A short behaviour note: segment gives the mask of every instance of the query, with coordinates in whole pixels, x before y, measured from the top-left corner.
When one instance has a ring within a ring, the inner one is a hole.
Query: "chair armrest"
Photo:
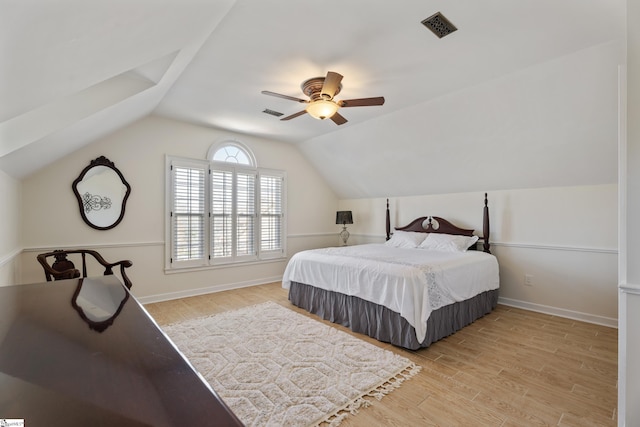
[[[124,281],[125,286],[129,289],[131,289],[132,285],[131,281],[128,277],[126,273],[125,268],[129,268],[134,264],[129,260],[123,260],[115,263],[111,264],[112,267],[118,265],[120,265],[120,269],[121,275]]]
[[[107,262],[98,252],[90,250],[86,251],[91,254],[105,269],[104,275],[109,275],[113,274],[112,268],[120,265],[120,272],[124,281],[125,286],[129,289],[132,287],[132,282],[128,277],[126,273],[125,268],[129,268],[133,265],[132,261],[128,260],[122,260],[112,263]]]

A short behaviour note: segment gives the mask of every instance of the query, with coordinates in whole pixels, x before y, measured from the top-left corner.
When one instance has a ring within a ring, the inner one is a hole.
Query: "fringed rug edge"
[[[402,385],[407,380],[411,378],[420,372],[422,367],[411,362],[406,366],[399,370],[390,378],[379,384],[368,391],[363,393],[330,414],[325,416],[317,422],[312,423],[309,427],[316,427],[326,423],[330,427],[338,427],[349,414],[353,415],[357,414],[360,408],[365,408],[371,406],[372,402],[364,397],[373,397],[379,400]]]

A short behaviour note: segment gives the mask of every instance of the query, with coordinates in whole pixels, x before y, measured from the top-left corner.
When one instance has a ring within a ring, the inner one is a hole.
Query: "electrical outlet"
[[[533,286],[533,276],[529,274],[525,274],[524,279],[524,285],[527,286]]]

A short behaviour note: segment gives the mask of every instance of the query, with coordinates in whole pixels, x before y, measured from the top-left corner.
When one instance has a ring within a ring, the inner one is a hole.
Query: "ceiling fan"
[[[341,81],[343,76],[335,72],[329,71],[325,77],[317,77],[306,80],[301,84],[301,90],[311,99],[307,100],[269,91],[261,91],[262,94],[278,97],[298,102],[307,104],[306,109],[280,119],[284,121],[289,120],[307,113],[317,119],[323,120],[329,118],[338,125],[342,125],[348,121],[338,113],[338,108],[383,105],[385,101],[384,97],[363,98],[337,101],[333,99],[342,89]]]

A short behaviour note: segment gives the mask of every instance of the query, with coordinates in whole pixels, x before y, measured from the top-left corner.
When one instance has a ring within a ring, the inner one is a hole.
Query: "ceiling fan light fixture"
[[[317,119],[322,120],[332,117],[337,111],[339,107],[335,102],[329,100],[321,99],[309,103],[306,109],[306,112],[313,117]]]
[[[282,121],[287,121],[305,114],[310,114],[314,119],[323,120],[329,118],[337,125],[342,125],[347,123],[347,119],[342,116],[337,110],[348,107],[381,106],[385,101],[384,97],[377,97],[340,100],[338,102],[334,101],[334,97],[341,91],[342,87],[341,81],[343,76],[336,72],[328,71],[325,77],[315,77],[304,81],[301,86],[303,93],[308,96],[309,100],[299,98],[268,91],[262,91],[262,94],[273,96],[297,102],[306,104],[306,109],[279,119]],[[272,113],[266,110],[265,113]]]

